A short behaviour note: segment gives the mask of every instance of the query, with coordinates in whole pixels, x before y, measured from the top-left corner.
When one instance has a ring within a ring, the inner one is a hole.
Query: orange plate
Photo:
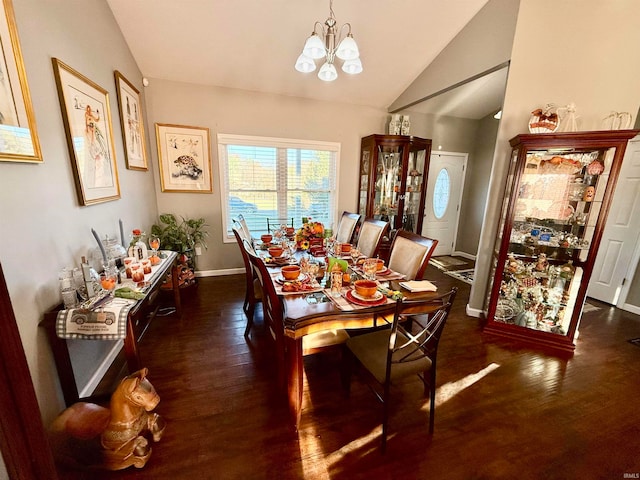
[[[386,304],[387,299],[384,295],[379,299],[371,301],[367,301],[361,300],[357,298],[353,295],[352,290],[347,290],[345,297],[348,301],[354,304],[362,306],[377,306]]]

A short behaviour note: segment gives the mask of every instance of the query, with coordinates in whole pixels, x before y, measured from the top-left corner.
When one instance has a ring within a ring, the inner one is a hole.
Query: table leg
[[[302,400],[303,384],[303,365],[302,342],[302,338],[295,339],[285,336],[286,350],[287,386],[288,401],[291,420],[294,428],[297,430],[300,421]]]
[[[174,299],[174,303],[176,310],[176,315],[179,319],[182,313],[181,306],[181,300],[179,284],[178,275],[179,271],[178,264],[174,263],[171,270],[173,291]]]

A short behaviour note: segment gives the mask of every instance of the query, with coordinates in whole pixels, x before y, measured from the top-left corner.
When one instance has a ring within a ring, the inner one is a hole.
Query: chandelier
[[[359,74],[363,69],[359,54],[359,50],[351,32],[351,25],[347,22],[338,29],[332,6],[334,0],[330,0],[330,14],[325,23],[315,22],[313,32],[306,41],[302,52],[296,61],[295,67],[298,72],[309,73],[315,71],[316,67],[315,60],[326,59],[318,73],[320,79],[327,82],[334,81],[338,76],[335,64],[336,57],[343,61],[342,69],[346,74]],[[342,39],[342,34],[345,27],[349,28],[346,36]]]

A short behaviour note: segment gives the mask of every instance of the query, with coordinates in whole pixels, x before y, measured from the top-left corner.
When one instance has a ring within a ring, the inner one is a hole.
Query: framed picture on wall
[[[11,0],[0,0],[0,66],[0,161],[25,162],[43,162],[36,127],[35,117],[32,106],[31,101]]]
[[[120,193],[113,138],[108,92],[84,76],[56,58],[52,60],[71,161],[74,174],[78,198],[81,205],[90,205],[120,198]]]
[[[212,193],[212,177],[210,155],[210,136],[208,128],[155,123],[161,186],[163,192],[179,192]]]
[[[148,171],[146,145],[144,131],[141,97],[139,92],[117,69],[114,73],[117,90],[118,102],[125,154],[127,169]]]

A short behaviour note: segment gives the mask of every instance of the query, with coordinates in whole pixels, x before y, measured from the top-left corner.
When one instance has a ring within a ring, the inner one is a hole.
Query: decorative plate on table
[[[297,264],[297,262],[294,257],[280,257],[274,258],[269,256],[264,258],[264,260],[267,265],[274,266],[280,266]]]
[[[385,304],[387,299],[381,292],[377,291],[375,295],[370,298],[366,298],[359,295],[353,290],[348,290],[345,294],[345,298],[350,302],[357,305],[364,306],[377,306]]]
[[[385,276],[391,274],[392,272],[387,266],[386,268],[380,271],[376,272],[377,275],[380,275]]]
[[[309,281],[308,275],[301,273],[300,274],[295,280],[288,280],[284,278],[281,274],[276,277],[276,282],[282,285],[286,282],[295,282],[304,283]]]

